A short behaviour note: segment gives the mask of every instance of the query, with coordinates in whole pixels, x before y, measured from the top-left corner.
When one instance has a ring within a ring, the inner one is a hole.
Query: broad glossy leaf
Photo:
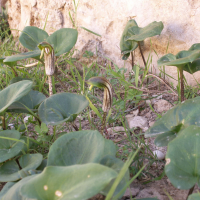
[[[46,124],[57,125],[67,121],[71,121],[75,120],[76,116],[85,109],[88,105],[88,101],[84,96],[76,94],[70,93],[60,93],[58,94],[52,95],[52,96],[43,101],[40,105],[38,109],[38,113],[41,120],[43,122]]]
[[[1,138],[1,137],[5,137],[18,140],[20,139],[20,133],[18,131],[14,130],[3,130],[5,131],[0,131],[0,164],[1,163],[17,155],[23,149],[24,145],[23,140],[17,141],[5,139]]]
[[[76,43],[78,35],[78,33],[76,29],[68,28],[63,28],[56,31],[47,38],[47,42],[51,44],[53,46],[55,54],[55,56],[58,56],[65,53],[70,51],[74,46]]]
[[[34,82],[27,80],[23,80],[25,81],[22,81],[12,84],[4,89],[5,90],[0,91],[0,113],[4,111],[13,103],[17,101],[24,96],[29,93],[32,87],[33,83]]]
[[[32,26],[26,26],[23,30],[21,34],[20,35],[19,40],[22,45],[26,48],[30,50],[38,50],[38,49],[37,45],[41,42],[42,42],[48,37],[48,33],[45,31],[36,27]]]
[[[192,46],[188,49],[192,51],[195,50],[200,50],[200,43],[196,43],[192,45]]]
[[[3,62],[8,65],[9,65],[9,63],[15,62],[15,64],[17,60],[18,61],[29,58],[33,58],[39,60],[40,60],[40,56],[41,52],[40,50],[34,50],[36,51],[32,51],[18,54],[6,57]]]
[[[188,200],[200,200],[200,193],[193,193],[195,194],[191,194],[188,198]]]
[[[5,184],[3,188],[0,192],[0,200],[2,200],[2,198],[13,185],[17,183],[14,182],[9,182]]]
[[[200,70],[200,59],[199,58],[195,60],[191,63],[186,64],[183,68],[183,70],[189,72],[191,74],[192,74]]]
[[[124,164],[125,163],[121,160],[113,156],[108,155],[104,157],[100,162],[100,164],[101,164],[108,167],[113,169],[114,170],[118,173],[120,172]],[[117,187],[114,193],[113,197],[117,195],[123,188],[129,180],[129,172],[127,171],[125,175]],[[100,193],[106,196],[111,188],[115,180],[114,178]],[[123,195],[122,193],[121,197],[119,197],[120,199]]]
[[[98,193],[114,178],[118,175],[114,170],[99,164],[89,163],[90,164],[67,166],[69,167],[55,167],[51,166],[44,169],[42,173],[36,176],[21,188],[21,193],[24,197],[32,199],[50,200],[56,200],[60,199],[65,200],[75,199],[80,200],[86,200]]]
[[[164,146],[168,144],[171,140],[179,134],[179,131],[191,125],[195,125],[200,127],[200,114],[199,116],[200,110],[200,106],[199,108],[200,102],[200,97],[195,97],[197,98],[190,99],[174,107],[167,112],[162,118],[155,122],[153,126],[149,128],[145,134],[145,137],[154,137],[160,135],[156,140],[156,145],[160,146]]]
[[[0,200],[30,200],[32,199],[28,199],[22,196],[20,190],[21,192],[21,187],[29,182],[29,180],[30,180],[36,176],[38,175],[31,175],[33,176],[29,176],[24,178],[20,181],[12,185],[14,186],[10,187],[9,191],[8,189],[7,191],[2,197],[0,196],[1,197]],[[12,181],[11,183],[13,183]]]
[[[32,79],[28,78],[23,78],[19,76],[17,77],[15,77],[10,80],[9,84],[11,84],[21,81],[25,80],[29,80],[32,81]]]
[[[42,160],[42,161],[40,165],[37,169],[37,170],[41,171],[45,170],[44,169],[47,165],[47,159],[46,159]]]
[[[18,171],[20,171],[18,164],[13,160],[11,160],[7,162],[2,165],[1,164],[0,171],[0,182],[16,181],[16,180],[20,179],[20,174],[19,176]]]
[[[126,40],[131,41],[129,40],[136,41],[142,41],[149,37],[155,36],[156,35],[160,35],[162,30],[163,30],[164,27],[162,22],[161,21],[159,22],[153,21],[155,22],[150,23],[150,24],[143,28],[138,27],[137,24],[134,26],[129,28],[128,31],[131,36],[126,37]]]
[[[53,144],[50,149],[48,157],[48,161],[47,165],[50,166],[68,166],[76,164],[94,163],[98,163],[103,157],[107,155],[111,155],[115,156],[116,150],[116,148],[113,142],[108,142],[98,131],[92,130],[86,130],[84,131],[78,131],[69,133],[62,136],[57,139]]]
[[[170,181],[173,185],[179,189],[189,189],[193,187],[197,182],[200,187],[200,182],[199,178],[200,174],[200,144],[199,146],[200,140],[200,127],[198,127],[193,125],[188,127],[181,131],[177,138],[172,141],[168,144],[168,148],[166,156],[166,161],[165,171]]]
[[[30,175],[29,171],[37,169],[37,167],[39,167],[42,161],[43,157],[42,155],[38,153],[39,154],[26,154],[21,157],[20,156],[19,163],[22,169],[20,169],[16,161],[12,160],[5,163],[0,167],[0,182],[16,181],[20,179]]]
[[[135,20],[131,19],[132,20],[129,20],[122,34],[120,42],[120,46],[121,52],[123,55],[122,59],[125,60],[127,60],[130,55],[130,52],[134,51],[138,46],[137,42],[131,41],[127,41],[124,39],[131,36],[131,35],[128,31],[128,29],[132,27],[133,26],[137,26],[137,24]]]
[[[112,140],[105,140],[104,151],[104,155],[116,156],[117,151],[117,147],[113,142]]]
[[[37,91],[31,90],[28,94],[22,97],[19,101],[15,102],[8,107],[7,112],[25,113],[29,113],[28,109],[29,109],[34,112],[38,110],[34,108],[36,107],[36,106],[43,102],[46,98],[47,97],[43,94]]]
[[[175,56],[172,54],[166,54],[166,55],[162,57],[157,61],[159,67],[160,66],[166,65],[169,66],[175,66],[186,71],[190,73],[193,73],[200,69],[199,63],[200,62],[195,60],[199,57],[200,57],[200,50],[191,50],[189,51],[181,51],[177,54]],[[189,67],[188,65],[189,63]]]

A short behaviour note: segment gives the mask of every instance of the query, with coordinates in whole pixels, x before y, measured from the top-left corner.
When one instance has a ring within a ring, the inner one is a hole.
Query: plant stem
[[[132,65],[132,70],[134,66],[134,59],[133,52],[131,52]]]
[[[107,112],[104,112],[103,115],[102,123],[101,130],[101,134],[103,135],[105,127],[106,121]]]
[[[147,66],[146,63],[142,50],[140,42],[138,40],[138,44],[140,51],[143,61],[145,68],[145,70],[147,70]],[[149,80],[147,77],[147,83],[148,85]],[[148,75],[148,72],[147,73]]]
[[[16,159],[16,161],[18,165],[20,170],[23,168],[21,167],[18,159]]]
[[[195,185],[191,188],[190,189],[187,196],[186,200],[188,199],[189,195],[191,195],[192,194],[195,187]]]
[[[18,76],[18,75],[14,68],[12,66],[11,68],[14,73],[17,78]]]
[[[75,123],[74,122],[71,123],[73,127],[76,131],[79,131],[79,129]]]
[[[181,102],[185,101],[184,100],[184,86],[183,73],[183,69],[179,69],[180,74],[181,88]]]
[[[49,84],[49,96],[52,96],[53,94],[52,80],[52,78],[49,74],[48,78]]]
[[[138,40],[138,44],[140,51],[143,61],[143,62],[145,66],[145,70],[146,68],[146,62],[142,51],[140,42]]]
[[[3,130],[6,130],[5,115],[4,113],[2,117],[1,115],[2,122],[2,126]]]

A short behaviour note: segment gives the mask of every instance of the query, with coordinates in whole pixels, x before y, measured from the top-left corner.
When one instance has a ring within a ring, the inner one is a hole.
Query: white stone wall
[[[200,1],[196,0],[174,0],[172,1],[160,0],[80,0],[77,13],[77,26],[83,26],[101,35],[102,37],[95,36],[79,28],[79,35],[76,47],[79,51],[80,58],[86,49],[95,52],[97,48],[99,56],[110,57],[119,67],[125,66],[130,69],[130,59],[125,63],[121,59],[121,55],[119,45],[121,34],[127,22],[133,16],[141,28],[154,21],[162,21],[164,25],[164,28],[160,36],[156,36],[150,39],[145,39],[143,47],[145,58],[147,59],[150,52],[152,57],[151,69],[158,74],[157,63],[158,56],[153,52],[153,48],[161,58],[166,52],[175,54],[182,50],[186,50],[194,43],[200,43]],[[37,26],[43,29],[45,22],[45,20],[48,14],[46,30],[49,34],[62,27],[73,27],[69,17],[69,10],[72,14],[74,9],[72,0],[8,0],[9,23],[12,29],[17,29],[22,30],[24,26],[28,25]],[[169,67],[167,66],[165,71],[175,78],[177,77],[176,73],[177,71],[176,67]],[[143,63],[138,48],[135,53],[135,62],[143,66]],[[188,82],[192,85],[196,84],[192,76],[185,72]],[[200,83],[200,72],[196,72],[195,76]],[[102,63],[106,60],[102,57]],[[18,34],[15,30],[13,34]]]

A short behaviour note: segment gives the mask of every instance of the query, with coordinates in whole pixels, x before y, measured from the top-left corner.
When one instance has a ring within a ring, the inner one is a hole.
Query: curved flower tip
[[[91,85],[89,89],[90,90],[95,86],[100,88],[104,88],[104,95],[103,104],[102,108],[104,112],[108,112],[112,105],[113,94],[112,90],[112,86],[109,81],[105,78],[101,77],[93,77],[91,78],[87,81],[86,82],[90,85]]]
[[[42,42],[38,44],[38,48],[41,50],[41,54],[40,59],[44,56],[45,64],[45,68],[46,74],[51,76],[52,75],[54,74],[55,68],[55,56],[53,47],[48,43],[46,42]]]

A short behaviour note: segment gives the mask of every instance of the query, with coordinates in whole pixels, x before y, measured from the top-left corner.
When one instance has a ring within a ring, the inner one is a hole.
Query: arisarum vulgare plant
[[[112,86],[108,80],[106,78],[102,77],[92,77],[86,82],[90,85],[91,85],[89,89],[91,90],[93,87],[94,86],[101,88],[104,88],[104,92],[103,103],[102,109],[104,113],[103,114],[101,134],[103,134],[105,126],[106,121],[106,117],[108,112],[110,109],[112,105],[113,97]]]
[[[158,65],[158,67],[161,66],[165,65],[168,66],[175,66],[177,67],[180,74],[180,83],[179,83],[181,87],[181,95],[179,95],[182,103],[183,100],[184,102],[184,86],[183,71],[185,71],[191,74],[192,74],[200,70],[200,43],[196,43],[198,44],[193,44],[188,51],[181,51],[175,55],[171,54],[172,53],[167,54],[162,57],[157,61]]]
[[[133,54],[132,52],[139,46],[140,51],[144,64],[145,68],[146,67],[146,63],[141,47],[141,42],[145,40],[147,38],[152,37],[158,35],[160,35],[164,27],[162,22],[157,22],[155,21],[147,25],[146,27],[142,28],[139,27],[134,19],[130,19],[132,20],[129,20],[125,28],[121,37],[120,44],[121,53],[123,54],[122,60],[127,60],[131,52],[132,60],[132,65],[134,65],[133,60]]]

